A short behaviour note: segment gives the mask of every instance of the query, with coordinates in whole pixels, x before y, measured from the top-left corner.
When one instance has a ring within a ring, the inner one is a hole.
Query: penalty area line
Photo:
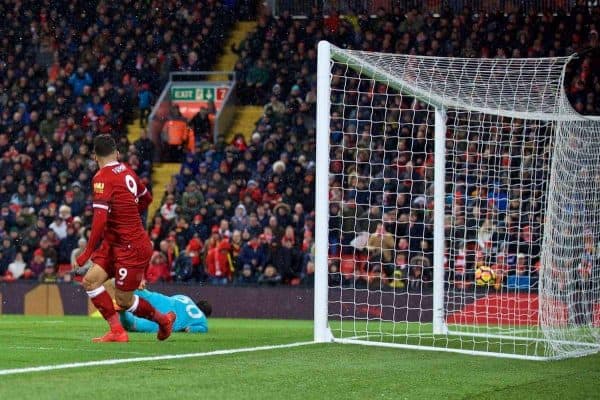
[[[303,346],[316,343],[311,341],[309,342],[298,342],[286,344],[233,349],[215,350],[216,351],[164,355],[154,356],[113,359],[91,361],[31,367],[7,369],[0,370],[0,376],[59,370],[68,369],[122,364],[155,361],[171,360],[204,357],[242,353],[254,352]]]

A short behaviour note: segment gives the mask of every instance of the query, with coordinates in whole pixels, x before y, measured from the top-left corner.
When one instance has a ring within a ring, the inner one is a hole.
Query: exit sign
[[[229,90],[228,87],[205,86],[201,85],[196,87],[175,87],[171,88],[171,101],[204,102],[223,102]]]
[[[196,89],[194,88],[172,88],[171,93],[171,100],[188,101],[192,101],[196,100]]]

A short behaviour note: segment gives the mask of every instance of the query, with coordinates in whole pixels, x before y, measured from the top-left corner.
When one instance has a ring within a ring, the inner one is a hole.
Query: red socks
[[[122,326],[118,315],[114,308],[112,299],[103,286],[87,292],[92,302],[109,325],[112,332],[119,332],[125,330]],[[159,312],[148,302],[144,299],[134,295],[134,301],[132,306],[127,311],[131,312],[136,316],[156,322],[160,325],[163,324],[166,319],[165,315]]]
[[[151,320],[160,324],[165,319],[165,315],[159,312],[148,302],[144,299],[137,296],[134,297],[134,302],[131,308],[127,310],[131,312],[135,315],[142,318],[146,319]]]
[[[121,324],[117,313],[114,308],[112,299],[105,289],[103,285],[98,288],[87,292],[87,293],[91,300],[94,305],[98,310],[103,317],[108,323],[110,327],[111,331],[116,332],[123,331],[123,328]]]

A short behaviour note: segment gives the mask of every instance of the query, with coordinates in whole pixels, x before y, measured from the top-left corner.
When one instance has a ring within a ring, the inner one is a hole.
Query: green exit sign
[[[213,87],[205,87],[201,89],[201,92],[199,89],[197,97],[201,100],[208,101],[213,101],[215,98],[215,88]]]
[[[171,99],[173,100],[188,101],[192,101],[196,99],[196,89],[194,88],[172,88],[171,93]]]
[[[178,101],[201,101],[205,102],[217,100],[217,92],[215,86],[200,86],[195,88],[183,87],[173,87],[171,90],[171,100]]]

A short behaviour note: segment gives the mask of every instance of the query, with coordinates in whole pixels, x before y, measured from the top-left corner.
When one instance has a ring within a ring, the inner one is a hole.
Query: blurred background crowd
[[[443,8],[437,17],[421,8],[378,10],[373,16],[359,9],[343,11],[314,9],[306,18],[295,19],[285,10],[276,18],[265,8],[258,17],[257,29],[233,49],[240,56],[235,68],[238,97],[242,103],[265,106],[252,137],[237,136],[229,143],[206,140],[206,115],[188,123],[198,141],[174,156],[182,169],[166,188],[153,188],[155,201],[162,203],[156,215],[147,215],[148,229],[156,248],[148,270],[148,280],[206,281],[211,284],[312,285],[314,272],[314,207],[316,86],[316,47],[319,40],[327,40],[343,48],[418,55],[464,57],[545,57],[581,53],[568,67],[565,87],[574,108],[585,115],[600,113],[598,38],[600,9],[579,1],[575,7],[558,13],[476,13],[470,9]],[[172,1],[148,3],[132,0],[117,3],[69,1],[3,3],[0,51],[0,275],[5,279],[67,279],[72,257],[83,249],[91,220],[90,181],[97,168],[90,159],[90,143],[97,133],[111,133],[119,141],[122,160],[130,164],[150,186],[156,144],[144,135],[134,143],[128,143],[123,127],[156,99],[170,71],[210,70],[236,16],[235,9],[216,1]],[[411,118],[399,116],[395,140],[384,143],[380,160],[394,165],[395,187],[385,186],[385,172],[376,168],[361,171],[358,160],[379,155],[351,150],[377,132],[373,125],[350,126],[333,109],[332,137],[331,170],[345,178],[332,184],[345,189],[330,194],[330,278],[344,284],[404,287],[429,282],[432,259],[431,182],[433,141],[429,112],[401,96],[386,96],[387,105],[397,102],[399,113],[412,112]],[[540,245],[543,187],[519,192],[491,190],[490,186],[462,184],[448,187],[447,212],[449,226],[465,226],[461,232],[448,228],[447,265],[452,280],[468,280],[485,253],[487,263],[496,265],[499,274],[521,273],[527,276],[526,286],[534,285]],[[519,168],[526,158],[516,156],[521,146],[493,150],[510,158],[505,168]],[[455,146],[448,163],[455,171],[472,148]],[[542,159],[548,150],[544,143],[527,154]],[[357,100],[357,107],[369,108],[369,98]],[[448,135],[449,142],[468,142],[457,135]],[[510,138],[499,137],[499,143],[510,143]],[[448,182],[460,181],[449,175]]]

